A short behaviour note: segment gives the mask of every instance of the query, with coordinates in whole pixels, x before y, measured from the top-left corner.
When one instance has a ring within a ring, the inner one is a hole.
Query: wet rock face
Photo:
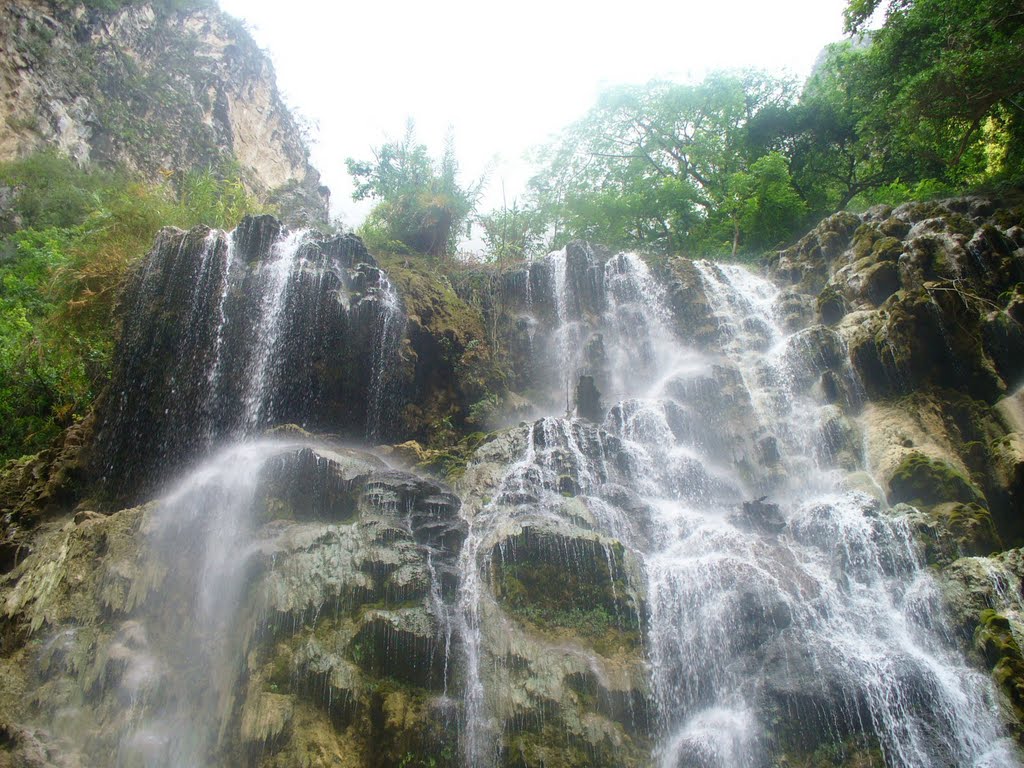
[[[1020,323],[1012,314],[1014,286],[1024,278],[1024,253],[1015,237],[1022,214],[1020,209],[998,209],[994,202],[979,197],[924,203],[909,203],[896,208],[877,208],[860,217],[846,213],[827,218],[795,246],[770,258],[769,270],[779,283],[791,283],[796,291],[814,297],[822,322],[838,326],[850,345],[851,358],[870,397],[887,397],[930,386],[960,387],[992,403],[1019,382],[1019,358],[1024,349]]]
[[[1024,276],[1024,242],[1021,238],[1024,209],[981,197],[877,207],[860,216],[842,212],[823,221],[795,246],[770,258],[767,266],[775,280],[812,299],[818,316],[836,334],[807,340],[826,357],[845,344],[856,381],[844,383],[826,370],[819,385],[829,398],[858,407],[863,399],[884,404],[887,414],[904,413],[877,421],[872,410],[864,424],[873,453],[893,457],[875,465],[893,503],[905,500],[931,509],[945,504],[976,505],[991,512],[997,535],[983,533],[980,540],[1019,543],[1024,526],[1012,500],[1021,494],[1013,445],[1024,426],[1011,423],[997,413],[1002,404],[1015,401],[1024,371],[1024,313],[1019,312],[1019,286]],[[978,514],[943,515],[936,522],[957,527],[954,538],[975,541],[956,520],[978,520]],[[983,551],[987,545],[968,544],[969,551]],[[923,428],[897,426],[898,420],[907,426],[917,421]]]
[[[467,762],[515,766],[524,764],[640,766],[650,760],[653,707],[644,669],[643,630],[646,615],[645,590],[634,542],[645,539],[652,513],[632,489],[629,462],[618,439],[589,422],[546,419],[509,431],[479,449],[457,486],[473,530],[465,545],[468,565],[462,592],[471,617],[464,642],[475,650],[475,661],[464,672],[471,685],[480,683],[488,696],[468,708]]]
[[[433,755],[438,766],[457,765],[459,708],[450,694],[459,690],[457,637],[451,621],[458,587],[457,561],[467,533],[457,499],[445,486],[390,469],[370,454],[319,445],[272,443],[234,449],[207,463],[204,473],[187,480],[162,502],[36,532],[35,553],[19,565],[16,584],[4,584],[5,654],[0,664],[0,720],[6,723],[57,721],[64,737],[73,738],[82,754],[52,745],[45,731],[4,724],[11,736],[0,746],[0,765],[7,755],[50,755],[45,765],[101,764],[110,754],[121,754],[128,764],[179,765],[200,745],[203,765],[399,765],[408,754]],[[14,696],[30,684],[38,696]],[[173,733],[192,733],[194,743],[176,738]],[[124,702],[137,702],[130,717]]]
[[[199,228],[186,232],[166,230],[134,276],[123,298],[123,331],[116,355],[110,394],[101,412],[95,473],[111,496],[132,497],[152,488],[224,437],[254,434],[274,424],[295,423],[312,430],[362,436],[367,431],[374,398],[382,398],[383,370],[395,364],[384,338],[388,322],[400,326],[400,306],[388,299],[387,280],[358,239],[348,234],[329,238],[286,231],[274,218],[263,216],[246,219],[231,235]]]
[[[614,254],[606,248],[575,240],[556,252],[496,276],[493,294],[484,300],[484,312],[498,339],[498,346],[509,352],[510,388],[529,400],[525,413],[560,413],[577,405],[574,393],[581,377],[589,377],[599,393],[621,393],[649,374],[657,364],[655,336],[666,332],[670,319],[652,316],[653,296],[661,294],[663,286],[643,260],[631,253]],[[600,410],[585,394],[579,414],[594,419]],[[469,287],[463,286],[459,289],[468,297]],[[506,424],[519,420],[508,418]]]

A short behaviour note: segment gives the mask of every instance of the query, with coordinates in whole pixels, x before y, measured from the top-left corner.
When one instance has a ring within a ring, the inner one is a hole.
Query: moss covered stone
[[[625,579],[623,563],[624,551],[621,543],[605,548],[599,542],[553,538],[544,543],[528,531],[492,551],[495,579],[495,593],[504,606],[513,616],[544,632],[559,634],[568,633],[584,639],[601,654],[611,655],[621,648],[635,650],[640,644],[640,610]]]
[[[974,634],[975,647],[982,653],[990,666],[995,680],[1002,691],[1007,697],[1018,722],[1024,722],[1024,655],[1012,632],[1009,619],[995,610],[987,609],[981,612],[978,625]],[[1018,740],[1024,741],[1024,733],[1018,732]]]
[[[448,267],[428,258],[383,254],[378,257],[402,298],[408,322],[402,353],[404,368],[400,375],[403,380],[407,404],[401,415],[404,425],[403,433],[432,449],[445,449],[456,444],[469,433],[479,430],[481,417],[486,409],[479,404],[498,400],[505,391],[506,374],[492,347],[482,309],[460,297],[445,272]]]
[[[846,313],[846,308],[844,299],[834,286],[829,285],[818,295],[816,303],[818,312],[823,322],[828,325],[833,325],[841,320]]]
[[[985,497],[966,476],[946,462],[930,457],[918,451],[912,451],[906,455],[889,480],[889,502],[893,504],[902,502],[929,507],[947,502],[959,502],[988,506]]]
[[[939,504],[933,509],[933,513],[952,536],[959,553],[971,555],[987,555],[1001,550],[1003,546],[995,527],[989,510],[977,503],[958,503]]]

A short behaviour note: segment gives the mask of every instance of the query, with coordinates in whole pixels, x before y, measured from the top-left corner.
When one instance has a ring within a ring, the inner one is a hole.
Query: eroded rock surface
[[[120,4],[115,10],[43,0],[21,0],[5,3],[0,13],[0,101],[6,119],[0,123],[0,159],[12,159],[42,147],[52,147],[78,161],[130,169],[155,182],[167,175],[237,162],[245,185],[262,200],[279,204],[283,215],[292,223],[318,223],[327,221],[327,189],[319,184],[319,175],[309,164],[307,147],[299,126],[279,95],[272,65],[239,22],[207,4]]]
[[[132,765],[172,756],[172,762],[197,756],[217,764],[286,765],[398,765],[408,753],[440,756],[439,764],[451,764],[458,754],[458,706],[444,693],[457,685],[450,615],[458,582],[454,568],[466,531],[457,500],[445,487],[389,468],[374,456],[343,448],[273,442],[229,450],[157,502],[105,516],[80,516],[81,522],[54,523],[36,530],[32,553],[3,580],[4,646],[0,719],[8,723],[17,754],[43,750],[39,738],[15,723],[47,720],[62,734],[67,750],[50,750],[69,762],[80,747],[82,765],[98,765],[115,752]],[[184,722],[192,740],[178,739]],[[228,730],[217,738],[217,722]]]

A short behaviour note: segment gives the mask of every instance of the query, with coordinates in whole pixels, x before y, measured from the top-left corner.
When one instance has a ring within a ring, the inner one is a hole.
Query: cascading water
[[[295,272],[302,268],[300,248],[308,231],[300,230],[288,234],[272,246],[270,255],[260,267],[259,296],[251,355],[245,367],[245,380],[243,402],[242,427],[244,433],[251,433],[266,424],[274,406],[273,400],[277,387],[277,370],[272,364],[281,357],[282,332],[290,291],[295,282]]]
[[[1001,729],[992,683],[964,661],[947,631],[938,588],[925,567],[907,521],[884,510],[878,499],[844,487],[846,473],[863,468],[859,448],[842,406],[856,405],[859,387],[847,369],[841,339],[822,327],[786,333],[775,320],[777,288],[740,267],[700,262],[695,265],[718,327],[715,348],[681,344],[673,337],[661,292],[642,261],[628,254],[610,258],[580,310],[580,268],[562,252],[550,256],[556,371],[596,374],[612,404],[599,430],[578,419],[544,419],[526,430],[519,456],[478,510],[467,511],[471,533],[463,551],[462,624],[467,667],[467,765],[493,764],[500,734],[515,738],[514,704],[493,688],[509,658],[497,610],[494,559],[529,528],[535,539],[617,541],[642,564],[646,601],[646,645],[657,724],[653,759],[661,768],[770,766],[782,756],[826,744],[836,757],[914,768],[939,765],[989,766],[1018,764],[1018,755]],[[623,486],[642,498],[623,515]],[[589,510],[586,525],[565,498],[567,494]],[[565,570],[573,571],[572,547],[564,548]],[[593,668],[608,664],[594,656]]]
[[[701,262],[691,265],[699,328],[679,327],[679,297],[637,257],[574,244],[531,265],[507,281],[526,358],[517,376],[543,418],[488,437],[477,449],[455,490],[387,467],[381,459],[285,428],[274,443],[262,432],[288,422],[382,441],[391,440],[405,327],[402,298],[356,239],[287,232],[265,218],[231,232],[166,233],[128,291],[120,379],[138,384],[111,396],[108,467],[124,471],[126,494],[195,459],[195,467],[154,505],[122,511],[121,545],[82,533],[96,552],[118,549],[100,582],[105,618],[55,638],[44,653],[48,670],[71,669],[87,706],[55,713],[122,768],[233,765],[413,765],[424,755],[443,766],[656,765],[660,768],[766,768],[773,765],[998,766],[1021,763],[1002,730],[992,683],[960,657],[938,588],[921,560],[911,522],[862,489],[864,462],[854,416],[861,396],[839,334],[825,327],[783,328],[778,289],[740,267]],[[1023,610],[1013,573],[991,566],[989,604],[1016,616]],[[65,649],[78,631],[95,656],[86,664]],[[575,383],[578,414],[560,416]],[[47,693],[68,682],[52,671]],[[124,541],[139,534],[144,556]]]
[[[126,292],[124,329],[116,378],[133,384],[114,393],[104,415],[101,468],[114,492],[131,495],[140,487],[151,487],[225,439],[250,437],[276,424],[288,423],[382,440],[394,406],[404,314],[398,294],[356,237],[343,235],[328,239],[305,230],[289,232],[267,216],[246,220],[232,233],[198,229],[187,233],[166,231]]]
[[[380,311],[373,343],[373,363],[370,384],[366,431],[366,439],[372,443],[379,442],[387,437],[397,407],[395,387],[396,371],[400,347],[405,328],[405,318],[396,289],[384,273],[380,273],[381,287],[379,293]]]
[[[136,626],[148,645],[163,649],[159,654],[146,654],[144,671],[127,677],[139,721],[131,723],[122,737],[116,762],[118,766],[142,765],[153,768],[197,768],[208,764],[210,754],[216,749],[219,728],[229,721],[247,646],[244,636],[252,631],[254,617],[238,616],[250,570],[250,558],[258,552],[251,537],[256,511],[256,495],[264,466],[269,458],[288,449],[286,444],[261,442],[236,445],[215,456],[185,478],[165,496],[148,522],[150,568],[166,568],[159,598],[151,597]],[[130,663],[139,666],[138,656]]]

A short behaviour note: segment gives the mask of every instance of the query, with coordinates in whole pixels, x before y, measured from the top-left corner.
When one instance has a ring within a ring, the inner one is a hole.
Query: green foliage
[[[82,340],[61,334],[45,320],[59,309],[48,288],[53,270],[68,263],[67,246],[75,234],[67,230],[50,228],[17,233],[4,243],[6,252],[0,264],[0,346],[0,460],[36,450],[48,443],[68,421],[82,396],[89,394],[85,369],[86,355],[79,355]]]
[[[474,209],[482,186],[482,180],[463,187],[458,182],[458,168],[452,136],[447,137],[441,159],[436,162],[430,158],[426,146],[417,142],[413,122],[409,120],[403,138],[372,149],[373,160],[363,161],[347,158],[346,165],[355,183],[354,200],[375,199],[380,201],[371,213],[360,232],[370,249],[394,252],[421,253],[437,256],[447,256],[454,253],[462,227]]]
[[[778,213],[759,215],[747,206],[745,224],[736,197],[743,185],[766,192],[773,172],[778,170],[777,160],[753,169],[758,156],[752,153],[748,132],[752,120],[765,110],[786,108],[796,95],[794,82],[755,71],[715,74],[695,86],[656,82],[643,86],[625,86],[606,91],[588,115],[567,130],[558,143],[543,150],[544,171],[531,181],[534,197],[552,229],[556,246],[579,236],[612,246],[662,252],[686,250],[729,251],[738,242],[735,229],[751,224],[755,229],[751,248],[762,237],[775,234],[763,228]],[[754,173],[760,181],[744,176]]]
[[[747,244],[756,248],[764,248],[786,239],[802,221],[808,207],[793,187],[787,161],[780,153],[772,152],[760,158],[751,164],[749,171],[734,174],[729,180],[728,186],[730,197],[723,206],[732,213],[734,228],[734,256],[742,237]]]
[[[14,191],[10,210],[0,213],[14,230],[0,241],[0,394],[0,460],[41,449],[87,408],[107,379],[116,332],[112,309],[131,267],[150,249],[157,231],[166,224],[188,227],[201,223],[230,229],[245,213],[259,211],[236,177],[215,174],[212,170],[190,174],[181,180],[179,193],[166,186],[147,186],[120,174],[78,165],[53,153],[42,153],[0,166],[0,186]]]
[[[1024,15],[1017,0],[856,0],[851,0],[846,10],[847,29],[852,32],[863,32],[877,7],[886,7],[885,21],[881,29],[871,31],[864,85],[875,95],[876,111],[885,113],[889,139],[904,143],[916,156],[941,164],[947,181],[961,185],[976,184],[990,177],[1020,177],[1024,160],[1024,80],[1019,76],[1024,66]]]
[[[0,169],[0,184],[17,190],[15,208],[22,227],[36,229],[59,227],[66,228],[80,224],[94,208],[101,192],[119,182],[116,176],[99,170],[85,172],[66,158],[52,152],[40,152],[17,162],[3,165]]]
[[[1020,183],[1024,170],[1024,18],[1016,0],[849,0],[846,11],[847,30],[860,35],[829,47],[797,99],[795,83],[757,72],[715,73],[694,86],[660,82],[608,89],[589,113],[538,155],[545,168],[531,181],[532,201],[558,246],[573,238],[586,238],[612,246],[654,252],[757,253],[794,237],[809,220],[849,206],[858,210],[879,202],[894,204],[952,194],[980,186]],[[882,29],[864,32],[877,9],[888,10]]]
[[[209,167],[201,171],[192,171],[185,176],[180,186],[179,210],[175,212],[175,224],[184,227],[204,225],[214,228],[231,229],[245,216],[268,212],[267,207],[259,204],[246,190],[240,179],[238,167],[230,167],[217,172]]]
[[[537,253],[541,245],[544,226],[543,218],[539,211],[520,206],[515,200],[510,208],[506,205],[476,218],[483,230],[486,258],[501,264],[522,260]]]
[[[955,194],[957,190],[948,183],[935,179],[924,179],[911,186],[897,179],[890,183],[858,194],[849,201],[849,209],[855,211],[862,211],[874,205],[885,204],[894,206],[909,201],[927,201],[949,196]]]

